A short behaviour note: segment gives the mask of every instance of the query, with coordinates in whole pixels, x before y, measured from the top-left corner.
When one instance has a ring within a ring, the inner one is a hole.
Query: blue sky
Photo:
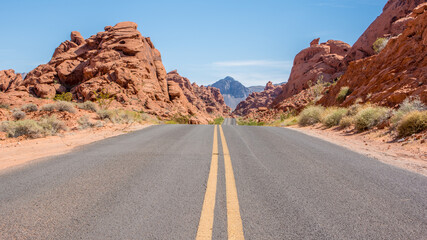
[[[387,0],[268,0],[188,1],[184,0],[116,1],[79,1],[18,0],[16,1],[2,1],[0,12],[1,35],[0,40],[0,70],[12,68],[19,72],[28,72],[38,65],[49,61],[55,48],[62,42],[70,38],[70,31],[80,31],[85,39],[103,30],[104,26],[115,24],[122,21],[135,21],[143,35],[151,38],[156,48],[160,50],[167,71],[177,69],[180,74],[199,84],[210,84],[228,75],[234,77],[247,86],[256,85],[264,85],[267,81],[282,82],[287,80],[291,69],[294,56],[301,50],[307,47],[312,39],[320,37],[322,42],[332,39],[341,40],[352,45],[374,19],[380,14]]]

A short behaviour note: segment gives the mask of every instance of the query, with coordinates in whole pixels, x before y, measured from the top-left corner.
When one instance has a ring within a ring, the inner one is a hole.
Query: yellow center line
[[[243,227],[240,212],[236,185],[230,156],[229,151],[223,131],[221,126],[219,126],[224,157],[226,188],[227,215],[228,235],[228,239],[237,240],[244,240]]]
[[[211,164],[207,184],[203,205],[197,233],[196,240],[212,239],[212,232],[214,217],[214,213],[216,194],[217,182],[218,160],[218,144],[217,129],[217,125],[215,125],[214,129],[213,144]]]

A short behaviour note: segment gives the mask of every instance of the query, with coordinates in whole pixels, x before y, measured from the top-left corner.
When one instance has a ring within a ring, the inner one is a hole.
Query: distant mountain
[[[230,107],[234,110],[238,104],[239,103],[244,100],[248,97],[250,93],[255,92],[260,92],[264,90],[264,86],[258,86],[246,87],[238,81],[233,78],[233,77],[228,76],[218,81],[211,85],[210,86],[218,88],[223,96],[225,101],[226,105]]]

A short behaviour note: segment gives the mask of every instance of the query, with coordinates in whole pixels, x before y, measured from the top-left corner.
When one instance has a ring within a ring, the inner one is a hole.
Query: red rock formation
[[[22,82],[22,75],[20,74],[16,74],[14,70],[10,69],[8,70],[4,70],[0,71],[0,92],[5,92],[11,89],[13,89],[17,86]]]
[[[296,111],[298,112],[304,108],[310,103],[313,102],[314,98],[313,94],[311,93],[310,89],[307,89],[303,90],[297,94],[285,99],[285,100],[281,101],[277,104],[272,107],[277,111],[281,111],[285,112],[290,111]]]
[[[316,83],[319,78],[326,82],[330,82],[343,74],[345,70],[345,66],[342,62],[347,52],[351,46],[341,41],[330,40],[325,43],[318,44],[319,40],[315,39],[310,43],[310,47],[303,50],[296,55],[288,82],[283,85],[283,90],[279,96],[274,100],[273,105],[276,105],[287,98],[299,93],[304,89],[309,88],[309,83]]]
[[[9,84],[14,88],[9,95],[18,95],[20,99],[26,99],[31,94],[37,97],[51,99],[58,93],[71,92],[74,100],[79,101],[95,100],[98,93],[107,92],[115,97],[114,105],[118,107],[139,109],[152,114],[167,118],[178,112],[184,115],[200,115],[202,120],[193,120],[204,123],[218,115],[228,114],[228,110],[225,105],[222,96],[217,89],[192,86],[186,78],[185,84],[180,85],[166,79],[166,72],[161,60],[160,52],[154,46],[150,39],[142,36],[137,29],[137,24],[132,22],[122,22],[113,27],[109,26],[105,27],[104,31],[96,34],[85,40],[80,33],[75,31],[71,33],[71,39],[62,43],[55,50],[51,60],[46,64],[40,65],[29,73],[23,81],[13,80],[20,83],[11,85],[13,75],[8,72],[3,73],[9,77],[0,77],[1,88],[10,89]],[[190,101],[185,100],[188,92]]]
[[[360,37],[352,47],[345,59],[346,63],[374,55],[375,53],[372,47],[377,38],[384,37],[396,36],[401,33],[402,33],[406,25],[406,22],[412,19],[408,16],[416,6],[427,1],[425,0],[389,0],[383,9],[383,13],[374,21]]]
[[[249,95],[246,100],[239,103],[236,108],[233,112],[233,114],[242,116],[247,115],[252,112],[261,111],[265,111],[271,105],[273,101],[282,91],[282,87],[273,85],[272,82],[268,82],[263,92],[254,92]]]
[[[184,115],[188,114],[193,116],[192,121],[195,123],[200,123],[204,124],[216,117],[226,115],[232,110],[227,106],[225,105],[223,97],[217,88],[200,86],[200,87],[195,83],[191,84],[187,78],[180,76],[176,70],[167,73],[167,81],[169,89],[169,95],[173,104],[171,115],[179,114]]]
[[[355,102],[357,98],[367,101],[393,107],[400,103],[406,98],[410,96],[419,96],[424,103],[427,103],[427,3],[415,9],[411,17],[415,19],[408,22],[408,26],[404,32],[396,38],[392,38],[384,49],[379,54],[363,59],[352,62],[345,73],[335,86],[330,87],[329,93],[322,98],[319,102],[327,106],[341,104],[335,99],[342,86],[348,86],[352,92],[341,105],[347,106]]]

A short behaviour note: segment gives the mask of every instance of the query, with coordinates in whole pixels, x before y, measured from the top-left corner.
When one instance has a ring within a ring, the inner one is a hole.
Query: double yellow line
[[[220,133],[223,150],[224,158],[225,175],[226,185],[227,218],[228,239],[239,240],[244,239],[242,220],[241,219],[237,192],[234,175],[229,151],[223,131],[221,126],[219,126]],[[212,239],[212,233],[214,218],[214,213],[216,193],[217,183],[218,161],[218,157],[219,153],[218,148],[217,124],[214,128],[213,145],[212,156],[210,169],[205,196],[202,209],[196,240]]]

